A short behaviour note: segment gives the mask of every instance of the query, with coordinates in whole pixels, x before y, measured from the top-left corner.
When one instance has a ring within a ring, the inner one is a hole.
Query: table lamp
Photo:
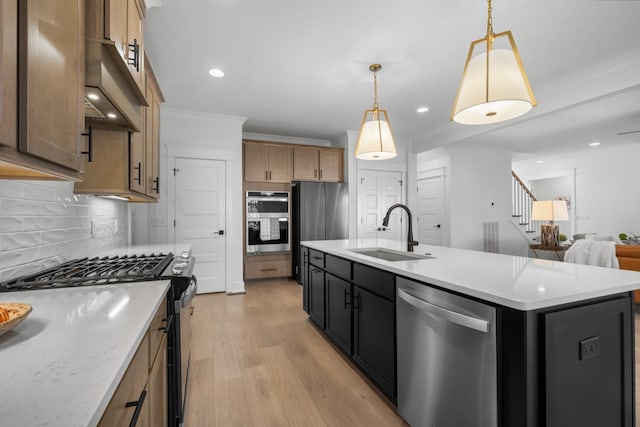
[[[531,219],[541,221],[549,221],[549,224],[541,224],[541,245],[547,247],[555,247],[559,246],[559,227],[553,224],[554,221],[568,220],[568,213],[566,201],[562,200],[546,200],[542,201],[534,201],[533,203]]]

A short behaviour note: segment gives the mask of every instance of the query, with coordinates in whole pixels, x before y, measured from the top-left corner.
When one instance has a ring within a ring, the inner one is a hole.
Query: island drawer
[[[341,278],[351,282],[352,276],[351,262],[345,259],[337,257],[332,255],[326,254],[325,257],[325,266],[326,271],[332,274],[337,277]]]
[[[309,250],[309,262],[315,266],[324,269],[325,267],[325,254],[322,252],[316,250],[310,249]]]
[[[395,274],[357,263],[354,263],[353,268],[353,283],[362,288],[366,289],[391,301],[395,301]]]

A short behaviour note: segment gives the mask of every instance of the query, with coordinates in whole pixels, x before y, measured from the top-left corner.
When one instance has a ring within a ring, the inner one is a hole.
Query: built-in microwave
[[[281,252],[286,252],[290,250],[290,192],[248,191],[246,195],[246,248],[247,254],[257,254]]]

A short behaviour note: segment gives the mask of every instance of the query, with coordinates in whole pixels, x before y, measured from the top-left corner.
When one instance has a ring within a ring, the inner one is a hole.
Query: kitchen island
[[[97,425],[138,349],[146,343],[147,331],[158,311],[166,301],[169,280],[108,285],[0,293],[0,300],[4,302],[24,302],[32,305],[33,310],[24,321],[0,337],[0,376],[3,390],[0,402],[0,424],[15,426],[93,426]],[[147,361],[145,357],[143,372],[147,372]]]
[[[311,318],[393,402],[397,401],[400,414],[412,424],[421,425],[425,419],[408,417],[404,411],[413,404],[413,410],[438,413],[438,408],[461,418],[443,422],[437,418],[428,418],[435,425],[465,425],[464,414],[478,412],[476,425],[501,426],[609,425],[632,426],[634,422],[633,319],[632,291],[640,287],[640,274],[635,272],[434,246],[416,245],[413,254],[406,254],[404,243],[377,239],[302,242],[302,259],[307,260],[303,282],[303,304]],[[425,292],[435,292],[485,307],[491,314],[490,321],[480,321],[482,333],[455,332],[465,338],[454,346],[446,333],[464,323],[476,322],[474,308],[464,309],[455,326],[442,326],[436,314],[415,297]],[[418,404],[411,401],[418,391],[439,385]],[[434,378],[423,372],[433,365],[439,366],[440,378]],[[392,260],[371,256],[367,253],[392,259],[421,255],[424,259]],[[425,336],[438,338],[437,344],[422,341]],[[477,398],[470,403],[462,399],[462,394]],[[479,360],[483,363],[477,370],[470,367]],[[423,325],[414,327],[412,319],[418,319]],[[380,248],[389,250],[391,255],[380,252]],[[473,344],[480,334],[484,340]],[[456,390],[456,381],[464,386]],[[453,399],[444,398],[452,392]]]

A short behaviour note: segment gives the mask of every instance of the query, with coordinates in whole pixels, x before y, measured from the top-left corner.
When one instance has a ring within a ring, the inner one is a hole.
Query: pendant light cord
[[[495,36],[492,25],[492,5],[491,0],[488,0],[488,9],[487,30],[487,37],[488,41],[489,39],[494,40]]]
[[[488,9],[487,30],[487,34],[486,38],[487,42],[486,60],[485,83],[485,103],[489,103],[489,98],[490,64],[490,52],[493,48],[493,41],[495,37],[493,30],[492,23],[492,0],[488,0]]]
[[[377,101],[377,71],[374,71],[374,101],[373,108],[376,112],[379,109],[379,105]]]
[[[381,65],[377,64],[373,64],[370,66],[370,70],[373,71],[374,75],[374,93],[373,114],[373,119],[376,120],[378,119],[378,115],[379,105],[377,99],[377,72],[381,69]]]

